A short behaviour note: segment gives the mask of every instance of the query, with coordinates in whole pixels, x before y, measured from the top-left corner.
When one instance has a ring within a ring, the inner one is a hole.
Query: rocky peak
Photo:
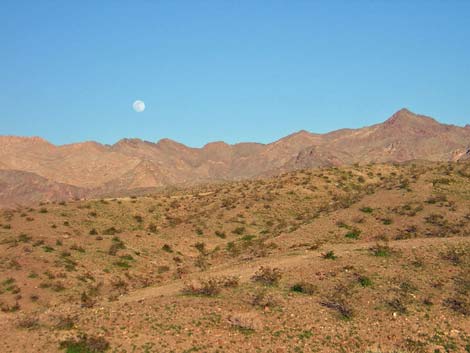
[[[140,139],[136,138],[123,138],[113,145],[113,147],[122,147],[126,146],[133,147],[137,147],[143,143],[144,143],[144,141]]]
[[[224,149],[225,149],[230,146],[229,145],[223,141],[216,141],[208,143],[202,147],[205,150]]]
[[[409,121],[418,116],[409,110],[405,108],[402,108],[391,116],[390,118],[385,121],[385,124],[390,125],[394,125],[398,123],[408,122]]]

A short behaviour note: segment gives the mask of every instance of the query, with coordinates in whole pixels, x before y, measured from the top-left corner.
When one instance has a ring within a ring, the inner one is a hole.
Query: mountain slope
[[[192,148],[166,138],[155,143],[138,139],[124,139],[111,146],[90,142],[56,146],[38,137],[31,138],[10,136],[0,137],[0,169],[30,172],[54,182],[71,185],[82,188],[99,190],[104,193],[142,188],[152,188],[170,185],[186,185],[219,180],[233,180],[254,177],[310,167],[333,166],[360,163],[402,162],[419,159],[435,161],[457,160],[466,154],[466,148],[470,143],[470,126],[461,127],[442,124],[432,118],[415,114],[403,108],[383,123],[357,129],[343,129],[324,134],[318,134],[302,131],[292,134],[270,144],[246,143],[231,145],[221,142],[211,142],[200,148]]]
[[[30,172],[7,170],[0,170],[0,207],[5,206],[11,206],[44,201],[44,202],[68,200],[72,199],[81,198],[90,195],[89,191],[84,189],[69,185],[54,182]]]

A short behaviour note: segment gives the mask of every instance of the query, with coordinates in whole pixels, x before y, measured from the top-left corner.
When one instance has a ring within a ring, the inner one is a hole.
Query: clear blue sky
[[[442,122],[460,125],[470,124],[470,1],[396,0],[294,1],[152,0],[141,1],[107,0],[68,1],[60,0],[0,0],[0,135],[39,135],[57,144],[89,140],[112,143],[124,137],[137,137],[152,141],[168,137],[196,147],[212,140],[269,142],[300,129],[316,132],[324,132],[344,127],[359,127],[383,121],[401,107],[438,118]],[[148,107],[142,114],[132,111],[132,101],[143,99]]]

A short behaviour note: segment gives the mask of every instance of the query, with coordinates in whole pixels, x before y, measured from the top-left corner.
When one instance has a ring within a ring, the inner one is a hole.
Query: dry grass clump
[[[75,352],[98,353],[102,353],[107,351],[110,346],[108,341],[104,337],[98,336],[92,336],[85,334],[81,334],[77,337],[72,339],[65,340],[60,343],[60,349],[66,349],[67,352]]]
[[[189,282],[185,283],[184,287],[182,291],[185,294],[193,295],[214,296],[219,294],[223,288],[233,288],[239,286],[239,278],[232,276],[227,276],[223,277],[214,277],[203,280]]]
[[[271,308],[277,305],[277,302],[275,298],[264,289],[254,293],[251,298],[251,305],[256,307],[267,308]]]
[[[305,294],[310,295],[314,294],[317,289],[315,285],[311,283],[303,281],[293,284],[290,288],[290,290],[294,292],[301,293]]]
[[[392,255],[393,254],[393,250],[392,249],[388,244],[384,243],[385,244],[379,244],[379,243],[370,248],[372,255],[379,257],[388,257]]]
[[[354,313],[351,303],[352,298],[353,294],[353,290],[354,284],[349,283],[347,284],[338,284],[330,294],[330,295],[321,301],[320,300],[320,305],[336,311],[337,314],[339,314],[339,318],[343,320],[352,320]]]
[[[277,285],[282,277],[281,269],[277,268],[273,268],[261,266],[258,270],[252,277],[251,279],[256,282],[261,283],[265,285],[271,285],[269,286]]]
[[[347,320],[348,320],[352,319],[353,313],[352,308],[342,299],[338,299],[340,300],[327,300],[320,302],[321,305],[333,310],[334,310],[339,313],[342,319]]]
[[[77,320],[77,317],[68,315],[60,315],[55,318],[55,323],[54,327],[59,330],[69,330],[73,328],[74,327]]]
[[[445,251],[441,253],[441,257],[445,260],[450,261],[453,265],[457,266],[464,265],[470,265],[470,246],[461,244],[459,245],[449,246]]]
[[[237,329],[245,333],[250,333],[254,331],[262,329],[262,323],[259,317],[256,313],[237,313],[228,317],[228,322],[232,327]]]
[[[23,315],[25,316],[20,317],[17,322],[17,326],[18,328],[27,329],[33,329],[38,327],[39,325],[39,320],[36,316],[30,315],[32,316],[27,315]]]

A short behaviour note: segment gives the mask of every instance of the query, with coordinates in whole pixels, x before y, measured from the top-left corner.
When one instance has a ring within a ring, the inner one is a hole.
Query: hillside
[[[89,191],[76,187],[51,181],[32,173],[22,171],[8,170],[0,170],[0,207],[12,207],[16,205],[38,203],[45,200],[54,201],[77,199],[90,195]]]
[[[168,190],[137,197],[109,198],[50,203],[1,211],[0,216],[0,329],[8,334],[0,337],[2,352],[283,352],[464,352],[470,348],[470,256],[470,163],[416,161],[411,163],[362,165],[297,170],[271,177]],[[332,144],[340,137],[330,137]]]
[[[166,138],[156,143],[134,139],[124,139],[111,146],[90,142],[56,146],[40,138],[5,136],[0,137],[0,169],[28,172],[47,179],[51,184],[58,183],[80,188],[84,195],[128,194],[135,190],[175,185],[184,186],[207,182],[244,179],[277,174],[288,171],[312,167],[391,162],[403,162],[412,160],[453,161],[463,157],[470,142],[470,126],[460,127],[442,124],[431,118],[402,109],[383,123],[358,129],[344,129],[324,134],[317,134],[301,131],[269,144],[245,143],[230,145],[223,142],[210,143],[201,148],[191,148]],[[15,204],[36,201],[36,194],[32,194],[29,201],[26,194],[19,199],[4,199],[3,203]],[[64,200],[69,200],[72,194],[63,193]],[[43,201],[53,201],[45,192]]]

